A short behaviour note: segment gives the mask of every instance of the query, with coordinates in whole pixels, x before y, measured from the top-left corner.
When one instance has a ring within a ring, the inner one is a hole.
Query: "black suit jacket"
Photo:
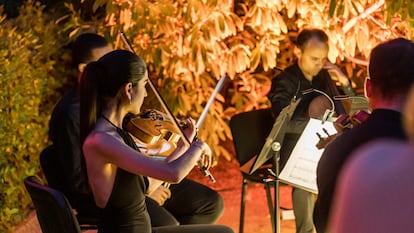
[[[360,125],[350,130],[344,132],[340,135],[326,147],[318,163],[317,172],[318,197],[315,205],[313,218],[316,229],[318,233],[325,233],[335,191],[337,180],[341,170],[345,163],[351,156],[353,151],[362,145],[373,140],[383,138],[388,138],[406,140],[407,138],[402,125],[401,113],[392,110],[378,109],[373,111],[368,119]]]

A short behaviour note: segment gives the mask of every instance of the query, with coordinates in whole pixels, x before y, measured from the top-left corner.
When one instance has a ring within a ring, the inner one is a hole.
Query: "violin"
[[[343,102],[339,99],[332,99],[325,93],[318,90],[312,90],[318,92],[323,95],[315,97],[310,103],[308,110],[308,115],[313,118],[322,119],[322,121],[329,120],[336,111],[339,115],[333,123],[335,128],[338,133],[330,135],[325,129],[323,129],[326,136],[324,137],[318,133],[316,133],[319,138],[319,140],[316,146],[319,149],[325,148],[328,143],[334,139],[345,130],[350,129],[363,122],[369,117],[369,113],[363,110],[360,110],[351,115],[347,115],[347,110],[351,106],[345,106]],[[333,95],[334,96],[341,96],[336,86],[331,78],[327,77],[328,88]]]
[[[333,124],[338,133],[330,135],[329,133],[325,131],[326,137],[322,137],[321,135],[317,133],[319,140],[316,146],[319,149],[325,148],[327,144],[328,144],[332,141],[339,135],[346,130],[347,130],[351,129],[365,121],[369,116],[370,114],[364,110],[360,110],[351,115],[343,114],[339,115],[335,121],[334,120]]]
[[[148,109],[137,115],[130,113],[126,115],[123,121],[123,128],[129,132],[137,140],[137,144],[143,144],[149,155],[155,154],[163,156],[168,156],[172,151],[176,149],[177,144],[180,138],[181,138],[180,133],[171,120],[162,112],[158,110],[154,109]],[[183,123],[179,122],[181,128],[185,128],[188,126]],[[157,153],[151,153],[155,151]]]

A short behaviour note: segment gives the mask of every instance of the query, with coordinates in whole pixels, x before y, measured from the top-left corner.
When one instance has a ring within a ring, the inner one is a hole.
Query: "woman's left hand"
[[[162,185],[161,184],[158,188],[151,193],[147,195],[148,197],[152,199],[156,202],[161,206],[163,206],[166,200],[170,198],[171,198],[171,191],[167,188]]]

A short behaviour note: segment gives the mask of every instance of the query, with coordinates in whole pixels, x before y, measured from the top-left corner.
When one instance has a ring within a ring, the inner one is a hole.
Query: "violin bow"
[[[204,121],[205,118],[211,106],[211,105],[215,99],[216,95],[219,93],[223,86],[225,79],[226,81],[226,76],[224,75],[222,75],[213,92],[205,107],[196,124],[196,128],[200,128],[200,127]]]
[[[148,83],[150,87],[153,91],[159,101],[160,101],[161,105],[166,112],[168,116],[172,121],[176,128],[178,128],[180,136],[183,138],[184,143],[189,147],[191,143],[184,133],[177,120],[173,115],[171,111],[162,97],[152,80],[149,77],[148,82]],[[135,54],[137,54],[123,32],[119,30],[119,33],[122,40],[127,47],[129,51]],[[212,182],[215,183],[216,181],[212,174],[211,174],[207,168],[203,167],[200,166],[200,170],[204,173],[204,175],[209,177]]]

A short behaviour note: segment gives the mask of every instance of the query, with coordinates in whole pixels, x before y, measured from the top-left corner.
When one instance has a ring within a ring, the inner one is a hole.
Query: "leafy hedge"
[[[62,53],[63,38],[60,34],[58,25],[54,23],[51,16],[46,14],[43,6],[30,0],[21,7],[19,16],[9,20],[0,8],[0,99],[0,165],[0,232],[10,232],[14,225],[26,217],[31,207],[31,200],[25,189],[22,181],[26,176],[35,174],[41,176],[38,156],[40,152],[48,143],[47,136],[48,123],[51,110],[60,96],[58,89],[65,83],[66,72],[60,64],[66,62],[68,57],[68,53]]]

